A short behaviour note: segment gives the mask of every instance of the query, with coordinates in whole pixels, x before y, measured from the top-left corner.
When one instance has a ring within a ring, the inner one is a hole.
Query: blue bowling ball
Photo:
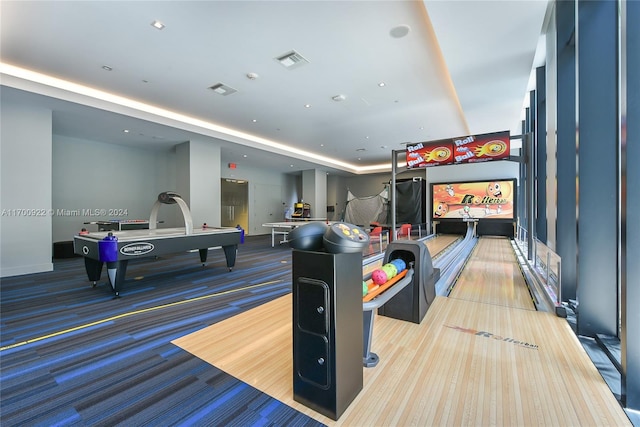
[[[390,263],[394,265],[396,268],[398,273],[399,273],[403,271],[407,268],[405,261],[399,258],[398,258],[390,261]]]

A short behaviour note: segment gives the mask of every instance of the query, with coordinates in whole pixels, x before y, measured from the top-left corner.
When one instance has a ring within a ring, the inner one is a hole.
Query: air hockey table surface
[[[104,240],[110,233],[117,238],[118,252],[118,260],[136,258],[144,255],[153,256],[196,249],[203,250],[213,247],[237,246],[240,242],[241,231],[235,228],[227,227],[218,228],[213,227],[193,229],[192,233],[187,235],[184,227],[176,228],[130,230],[124,231],[95,232],[74,236],[74,250],[76,254],[99,260],[98,243]]]
[[[186,234],[186,229],[183,227],[176,227],[174,228],[148,229],[142,229],[118,231],[105,231],[91,232],[87,234],[78,236],[80,238],[85,238],[93,240],[102,240],[110,233],[117,237],[119,241],[131,241],[155,239],[174,238],[188,238],[200,235],[216,235],[232,233],[241,233],[238,228],[224,227],[194,228],[191,234]]]
[[[241,241],[241,230],[229,227],[209,227],[205,228],[194,229],[188,235],[185,228],[150,229],[103,232],[95,232],[74,236],[74,252],[84,257],[88,278],[95,284],[100,278],[103,264],[106,263],[109,274],[109,281],[117,297],[124,281],[127,264],[129,260],[195,250],[199,250],[200,260],[204,265],[210,248],[222,248],[225,255],[227,267],[230,271],[234,267],[238,245]],[[117,241],[108,243],[118,245],[110,252],[108,260],[101,251],[101,245],[105,245],[105,238],[111,234],[116,237]]]

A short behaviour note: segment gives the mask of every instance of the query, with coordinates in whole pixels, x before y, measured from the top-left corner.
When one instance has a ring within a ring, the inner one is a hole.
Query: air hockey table
[[[106,262],[109,282],[116,297],[119,297],[129,260],[189,251],[198,250],[201,263],[206,263],[209,248],[222,248],[226,258],[226,266],[231,271],[235,265],[238,244],[241,242],[241,230],[230,227],[210,227],[194,229],[187,205],[176,193],[161,193],[152,211],[150,223],[153,228],[137,230],[94,232],[74,235],[74,253],[83,256],[88,277],[94,287],[100,279],[103,267]],[[185,219],[185,227],[159,229],[154,227],[157,222],[157,211],[160,204],[172,204],[178,203]]]

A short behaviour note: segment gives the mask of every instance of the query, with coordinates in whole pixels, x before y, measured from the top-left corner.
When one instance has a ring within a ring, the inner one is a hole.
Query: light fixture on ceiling
[[[286,53],[282,55],[275,58],[279,63],[289,70],[297,68],[310,62],[299,53],[294,50],[291,51]]]
[[[165,28],[165,25],[161,22],[157,20],[153,20],[150,25],[159,30],[161,30]]]
[[[340,102],[346,100],[346,96],[342,94],[340,94],[332,97],[332,100],[336,102]]]
[[[305,104],[304,107],[307,108],[311,108],[311,104]]]
[[[366,148],[360,148],[356,149],[356,152],[362,152],[366,151]]]
[[[407,36],[410,31],[410,27],[407,25],[400,25],[395,27],[390,30],[390,36],[394,38],[402,38],[406,36]]]
[[[107,65],[103,65],[102,68],[103,70],[108,71],[112,71],[113,69],[113,68]]]
[[[385,82],[379,82],[378,85],[379,87],[383,87],[386,86]]]
[[[256,119],[252,119],[253,124],[254,123],[257,123],[259,121]]]
[[[259,78],[259,75],[257,73],[249,72],[251,73],[247,73],[246,76],[249,80],[255,80]]]
[[[237,90],[229,86],[222,83],[218,83],[214,85],[209,87],[209,89],[213,90],[214,92],[223,96],[226,96],[231,94],[237,92]]]

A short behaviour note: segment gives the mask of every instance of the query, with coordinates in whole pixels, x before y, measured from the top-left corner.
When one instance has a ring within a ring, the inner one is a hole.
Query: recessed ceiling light
[[[155,20],[154,21],[150,23],[153,27],[159,30],[161,30],[165,28],[165,26],[162,22]]]
[[[112,67],[105,65],[103,65],[102,68],[103,70],[108,71],[112,71]]]
[[[306,108],[310,108],[311,106],[311,104],[305,104],[304,107]]]
[[[379,82],[381,83],[378,83],[379,88],[380,87],[384,87],[386,84],[383,82]]]
[[[256,119],[252,119],[253,124],[254,123],[257,123],[259,121]]]
[[[242,156],[245,158],[249,157],[245,154]]]
[[[259,75],[256,73],[251,72],[246,75],[247,78],[251,80],[255,80],[259,78]]]
[[[346,96],[342,94],[340,94],[332,97],[332,100],[336,102],[340,102],[346,100]]]
[[[394,38],[401,38],[407,36],[410,31],[410,27],[407,25],[400,25],[395,27],[390,30],[390,36]]]
[[[125,133],[129,133],[129,130],[128,129],[124,129],[123,132]]]
[[[357,151],[355,152],[363,152],[367,150],[364,148],[359,148],[355,150]]]

